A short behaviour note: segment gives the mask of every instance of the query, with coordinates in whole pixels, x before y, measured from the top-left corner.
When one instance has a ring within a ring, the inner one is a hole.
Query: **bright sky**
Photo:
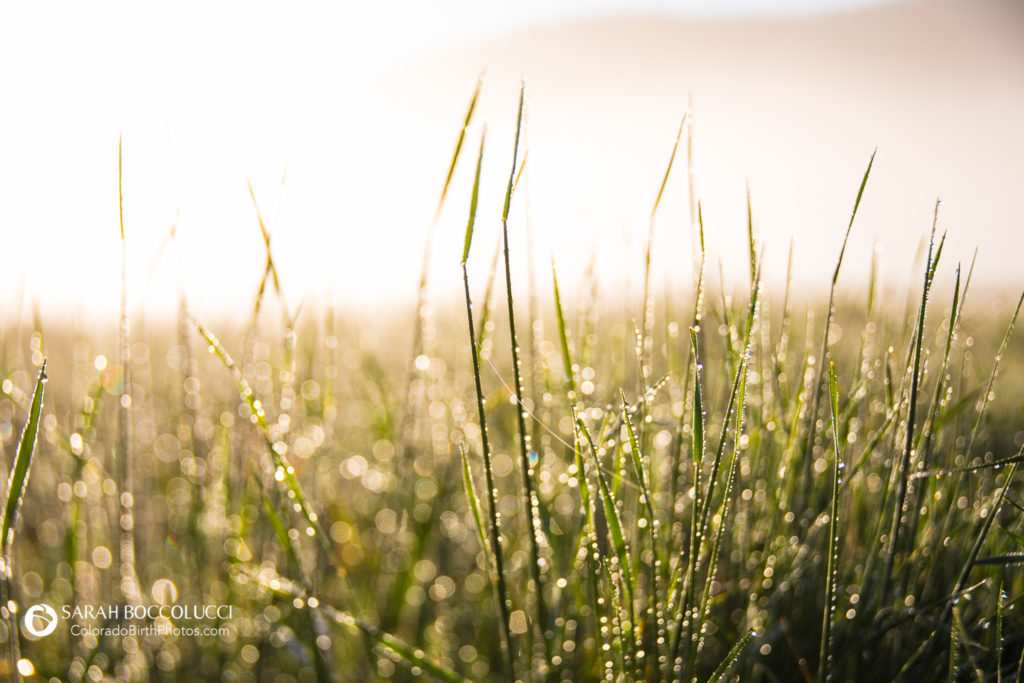
[[[419,63],[438,54],[484,46],[507,35],[575,20],[632,14],[703,18],[786,17],[879,4],[860,0],[821,0],[701,2],[581,0],[559,3],[529,0],[504,15],[475,2],[307,4],[179,3],[161,10],[141,3],[4,5],[0,15],[0,224],[4,258],[0,265],[0,287],[7,292],[0,316],[35,298],[47,312],[86,310],[104,314],[116,312],[120,274],[117,217],[117,140],[123,133],[125,213],[132,304],[167,310],[176,298],[179,256],[172,249],[152,273],[158,248],[174,221],[178,221],[184,279],[190,300],[198,312],[248,307],[262,271],[262,248],[245,183],[250,178],[270,228],[285,284],[293,301],[331,289],[342,302],[412,302],[422,243],[473,79],[460,76],[432,91],[433,74],[415,71]],[[560,111],[537,95],[533,199],[553,223],[587,220],[595,191],[608,193],[590,159],[573,157],[573,146],[557,149],[562,129],[542,124]],[[659,122],[658,143],[639,196],[626,196],[594,238],[621,235],[624,221],[635,219],[644,233],[655,180],[663,171],[686,85]],[[499,70],[481,117],[492,119],[487,171],[492,188],[499,188],[507,171],[509,120],[516,94]],[[845,190],[837,215],[847,214],[855,185],[873,145],[868,141],[843,161]],[[583,263],[592,246],[580,244],[577,231],[544,244],[572,267]],[[465,172],[444,219],[449,238],[462,228]],[[408,84],[403,73],[417,79],[420,105],[403,98],[391,83]],[[668,220],[685,204],[685,186],[680,183]],[[488,261],[494,235],[482,237],[479,261]],[[606,135],[628,139],[631,133],[624,128]],[[742,200],[742,183],[729,194]],[[478,140],[479,126],[471,132],[470,146]]]

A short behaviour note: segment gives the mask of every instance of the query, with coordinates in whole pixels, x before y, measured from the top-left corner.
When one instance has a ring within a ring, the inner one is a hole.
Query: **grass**
[[[870,201],[873,154],[854,198],[826,301],[799,298],[788,280],[781,299],[761,282],[778,265],[761,258],[750,196],[744,253],[751,267],[736,290],[707,284],[702,207],[691,193],[696,259],[692,292],[658,289],[651,264],[657,213],[684,137],[692,150],[693,112],[684,115],[648,225],[640,301],[620,301],[593,271],[581,283],[528,276],[529,307],[521,306],[516,285],[532,257],[512,247],[527,220],[517,188],[528,176],[521,139],[525,90],[519,93],[515,147],[485,153],[485,136],[473,123],[479,83],[461,125],[434,222],[454,212],[467,216],[460,260],[464,302],[429,301],[424,272],[414,317],[361,323],[339,306],[287,306],[259,208],[252,236],[265,244],[266,264],[246,323],[193,321],[182,297],[177,324],[154,322],[129,337],[126,305],[117,332],[73,329],[41,318],[6,326],[0,348],[0,437],[5,449],[19,427],[24,435],[12,458],[3,526],[7,597],[16,605],[227,604],[233,611],[198,636],[71,634],[71,627],[103,627],[104,619],[74,615],[48,637],[31,639],[7,616],[5,674],[74,680],[470,680],[1015,680],[1023,674],[1024,506],[1015,467],[1024,459],[1022,349],[1013,331],[1024,297],[998,312],[970,289],[972,269],[945,262],[935,225],[912,308],[906,293],[840,280],[840,270],[860,203]],[[444,204],[464,152],[479,133],[468,216]],[[485,283],[469,280],[488,215],[502,222]],[[491,162],[510,172],[503,206],[481,202],[480,177]],[[51,380],[41,409],[44,331]],[[124,564],[130,564],[139,589],[126,591]],[[503,273],[505,310],[491,302]],[[818,419],[825,393],[829,418]]]

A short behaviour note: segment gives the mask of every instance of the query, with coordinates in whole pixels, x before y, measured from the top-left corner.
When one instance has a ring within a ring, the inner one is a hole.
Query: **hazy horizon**
[[[940,230],[949,229],[944,276],[980,248],[974,286],[1011,295],[1023,284],[1013,258],[1024,246],[1012,192],[1024,183],[1024,144],[1014,116],[1024,104],[1024,13],[1009,2],[894,3],[805,16],[806,5],[775,4],[784,17],[752,18],[742,2],[729,5],[745,18],[670,16],[653,0],[635,17],[614,16],[616,4],[546,14],[532,5],[503,23],[497,15],[467,14],[460,25],[427,41],[409,24],[439,20],[410,12],[387,31],[386,17],[371,16],[360,39],[344,47],[329,42],[332,25],[354,33],[343,12],[305,28],[303,15],[222,12],[199,24],[182,15],[150,16],[128,12],[110,28],[81,31],[72,14],[52,23],[47,39],[25,50],[24,37],[6,43],[25,66],[2,77],[15,102],[0,133],[0,221],[7,236],[8,260],[0,282],[10,293],[6,314],[37,301],[45,314],[82,310],[110,317],[119,301],[120,259],[117,224],[117,138],[122,132],[130,307],[173,313],[178,296],[179,258],[173,246],[157,261],[159,247],[177,220],[182,274],[191,307],[199,314],[249,307],[264,264],[263,247],[245,180],[251,180],[270,233],[283,285],[291,303],[328,292],[356,306],[413,306],[424,240],[477,73],[488,70],[476,122],[467,135],[467,151],[475,150],[484,122],[488,131],[480,225],[472,259],[480,283],[496,240],[519,78],[525,74],[529,95],[526,180],[512,214],[514,263],[522,264],[527,203],[535,237],[535,264],[544,293],[552,255],[570,288],[595,253],[603,284],[637,294],[648,218],[690,91],[695,101],[697,190],[703,206],[714,281],[721,257],[728,287],[743,283],[743,251],[728,248],[745,237],[747,183],[770,286],[781,286],[791,236],[795,236],[794,281],[810,295],[827,284],[861,175],[875,146],[879,154],[844,264],[840,288],[859,292],[877,242],[883,281],[897,287],[918,277],[909,266],[930,226],[934,200],[943,197]],[[655,280],[687,292],[692,261],[684,158],[679,158],[655,226]],[[433,245],[432,282],[440,297],[458,291],[457,262],[471,173],[468,153],[460,163]],[[211,41],[230,26],[242,37]]]

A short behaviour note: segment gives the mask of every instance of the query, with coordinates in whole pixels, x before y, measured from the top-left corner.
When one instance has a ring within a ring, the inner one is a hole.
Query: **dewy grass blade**
[[[592,571],[595,563],[600,565],[595,569],[600,572],[611,591],[612,613],[618,634],[620,669],[625,673],[628,662],[632,660],[632,634],[621,627],[621,618],[624,601],[627,605],[630,624],[636,624],[632,599],[633,584],[631,572],[628,581],[621,569],[613,574],[609,567],[617,562],[621,568],[624,554],[628,572],[629,564],[620,522],[613,499],[611,513],[608,506],[606,494],[611,495],[597,457],[593,438],[574,405],[571,409],[575,437],[577,442],[576,455],[579,472],[581,496],[586,507],[588,534],[590,538],[590,556],[596,561],[590,563]],[[597,516],[593,499],[601,497],[605,524],[609,530],[614,553],[610,558],[597,542]],[[586,444],[593,457],[595,475],[599,482],[598,493],[589,491],[590,483],[583,463],[581,442]],[[606,637],[608,630],[601,627],[600,632],[605,645],[611,648],[612,644]],[[603,597],[599,600],[607,605],[607,599]],[[597,577],[595,573],[593,579],[597,588]],[[620,586],[624,592],[621,598],[619,594]],[[595,604],[595,614],[599,604]]]
[[[927,311],[927,306],[937,264],[945,239],[944,234],[933,257],[934,238],[938,219],[939,202],[936,202],[921,299],[917,320],[913,349],[913,361],[904,447],[897,472],[898,478],[898,489],[887,553],[883,587],[881,595],[883,602],[887,598],[892,579],[894,560],[900,549],[898,542],[906,513],[906,502],[912,455],[914,451],[918,396],[922,373],[923,337]]]
[[[711,594],[717,570],[717,564],[731,506],[731,498],[739,462],[746,409],[746,390],[748,375],[747,371],[751,349],[752,332],[758,307],[760,288],[760,274],[756,272],[751,287],[751,298],[746,321],[746,328],[734,391],[738,387],[735,403],[735,421],[733,433],[733,450],[722,495],[721,513],[718,517],[718,529],[707,560],[703,564],[706,568],[705,585],[691,634],[690,666],[694,664],[703,646],[707,620],[709,616]],[[696,563],[697,569],[702,566],[701,546],[709,528],[705,516],[699,541]],[[704,510],[709,512],[712,504],[713,481],[709,481],[709,495],[705,498]],[[720,459],[726,433],[725,421],[716,459]]]
[[[979,531],[971,550],[953,590],[942,619],[944,623],[948,620],[952,608],[967,585],[970,573],[976,564],[979,557],[981,548],[988,534],[1002,504],[1017,469],[1017,463],[1013,463],[1007,473],[1005,480],[989,510]]]
[[[479,499],[473,482],[472,473],[468,460],[466,449],[464,445],[459,445],[462,462],[463,480],[468,502],[481,543],[482,550],[488,557],[488,565],[491,561],[487,539],[486,529],[481,511]]]
[[[699,466],[703,460],[705,448],[705,429],[706,415],[703,409],[701,371],[702,367],[699,354],[697,329],[691,327],[689,332],[694,361],[694,385],[692,439],[692,448],[691,455],[694,462]]]
[[[641,494],[643,504],[647,514],[647,522],[653,534],[655,530],[655,514],[652,501],[644,471],[640,449],[636,434],[629,416],[629,406],[622,391],[620,389],[620,398],[622,406],[624,423],[626,427],[630,449],[630,458]]]
[[[832,278],[826,314],[825,325],[820,356],[818,360],[818,367],[812,391],[807,432],[805,439],[804,458],[806,467],[805,474],[809,475],[812,464],[812,453],[815,441],[815,432],[820,401],[820,394],[823,382],[824,365],[829,354],[831,323],[834,315],[836,286],[845,252],[852,229],[873,165],[877,152],[877,148],[872,154],[862,179],[841,247]]]
[[[580,431],[585,437],[591,453],[592,460],[598,483],[600,497],[608,526],[616,561],[619,567],[620,579],[624,589],[630,622],[635,625],[636,621],[634,612],[633,601],[635,586],[628,549],[617,504],[606,478],[598,456],[598,451],[588,429],[580,416],[576,413],[575,421]]]
[[[522,494],[529,532],[530,564],[535,598],[536,619],[535,624],[539,629],[539,635],[545,649],[545,667],[550,668],[551,657],[549,632],[550,627],[544,595],[544,574],[540,547],[545,544],[538,499],[534,484],[535,466],[531,458],[532,448],[526,426],[526,412],[520,353],[516,329],[511,276],[508,219],[516,178],[516,165],[522,128],[525,98],[525,82],[520,90],[512,163],[505,198],[502,221],[505,275],[510,342],[512,359],[519,447],[523,487]]]
[[[731,667],[738,659],[742,652],[749,643],[757,634],[753,629],[748,629],[742,638],[735,643],[725,658],[708,679],[708,683],[718,683],[728,672]]]
[[[997,593],[996,600],[997,604],[995,644],[995,655],[996,683],[1002,683],[1003,635],[1003,608],[1005,597],[1003,580],[1000,580],[999,588]]]
[[[498,261],[501,251],[501,240],[496,242],[492,257],[488,271],[488,277],[482,304],[482,309],[479,322],[479,327],[481,336],[480,343],[480,353],[482,353],[488,339],[488,329],[492,311],[491,306],[492,296],[498,270]]]
[[[27,486],[32,459],[34,454],[42,406],[45,385],[47,380],[45,359],[40,369],[30,407],[27,421],[23,430],[8,482],[7,495],[2,522],[0,526],[0,553],[9,573],[10,552],[14,537],[15,526],[23,497]]]
[[[466,308],[471,347],[473,371],[489,510],[491,552],[494,558],[495,569],[492,578],[499,607],[503,651],[507,659],[508,672],[515,679],[515,652],[513,648],[510,629],[510,615],[511,609],[505,577],[504,557],[501,541],[501,530],[496,488],[486,421],[485,402],[481,378],[479,353],[473,316],[467,264],[476,216],[477,201],[485,140],[482,139],[477,164],[463,253],[462,270]]]
[[[640,447],[635,430],[629,417],[629,406],[620,388],[620,398],[622,405],[623,419],[626,427],[630,449],[630,457],[646,515],[646,523],[650,544],[650,593],[647,597],[647,616],[649,626],[644,626],[645,630],[649,629],[658,636],[651,643],[652,652],[647,653],[646,661],[658,663],[660,646],[658,641],[665,642],[665,622],[662,602],[658,599],[657,588],[658,578],[654,569],[660,564],[660,550],[658,544],[657,521],[652,498],[644,471]]]
[[[17,671],[20,658],[20,640],[17,612],[8,607],[11,599],[12,561],[11,547],[13,543],[18,515],[27,485],[36,443],[42,407],[44,388],[47,381],[45,358],[43,359],[30,406],[27,420],[23,430],[8,482],[6,501],[0,526],[0,597],[3,601],[4,611],[8,619],[7,631],[10,672]]]
[[[838,389],[834,365],[829,363],[829,388],[834,454],[832,501],[829,522],[829,529],[825,597],[821,639],[819,651],[818,682],[831,680],[832,674],[832,636],[837,590],[839,544],[839,498],[843,465],[840,444],[838,417],[839,413],[838,398]]]

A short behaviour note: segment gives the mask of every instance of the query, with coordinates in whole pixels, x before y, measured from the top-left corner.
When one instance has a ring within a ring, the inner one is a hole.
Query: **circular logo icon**
[[[37,637],[43,637],[49,635],[56,629],[58,622],[58,617],[54,608],[46,604],[39,604],[29,607],[25,614],[23,625],[27,632]]]

